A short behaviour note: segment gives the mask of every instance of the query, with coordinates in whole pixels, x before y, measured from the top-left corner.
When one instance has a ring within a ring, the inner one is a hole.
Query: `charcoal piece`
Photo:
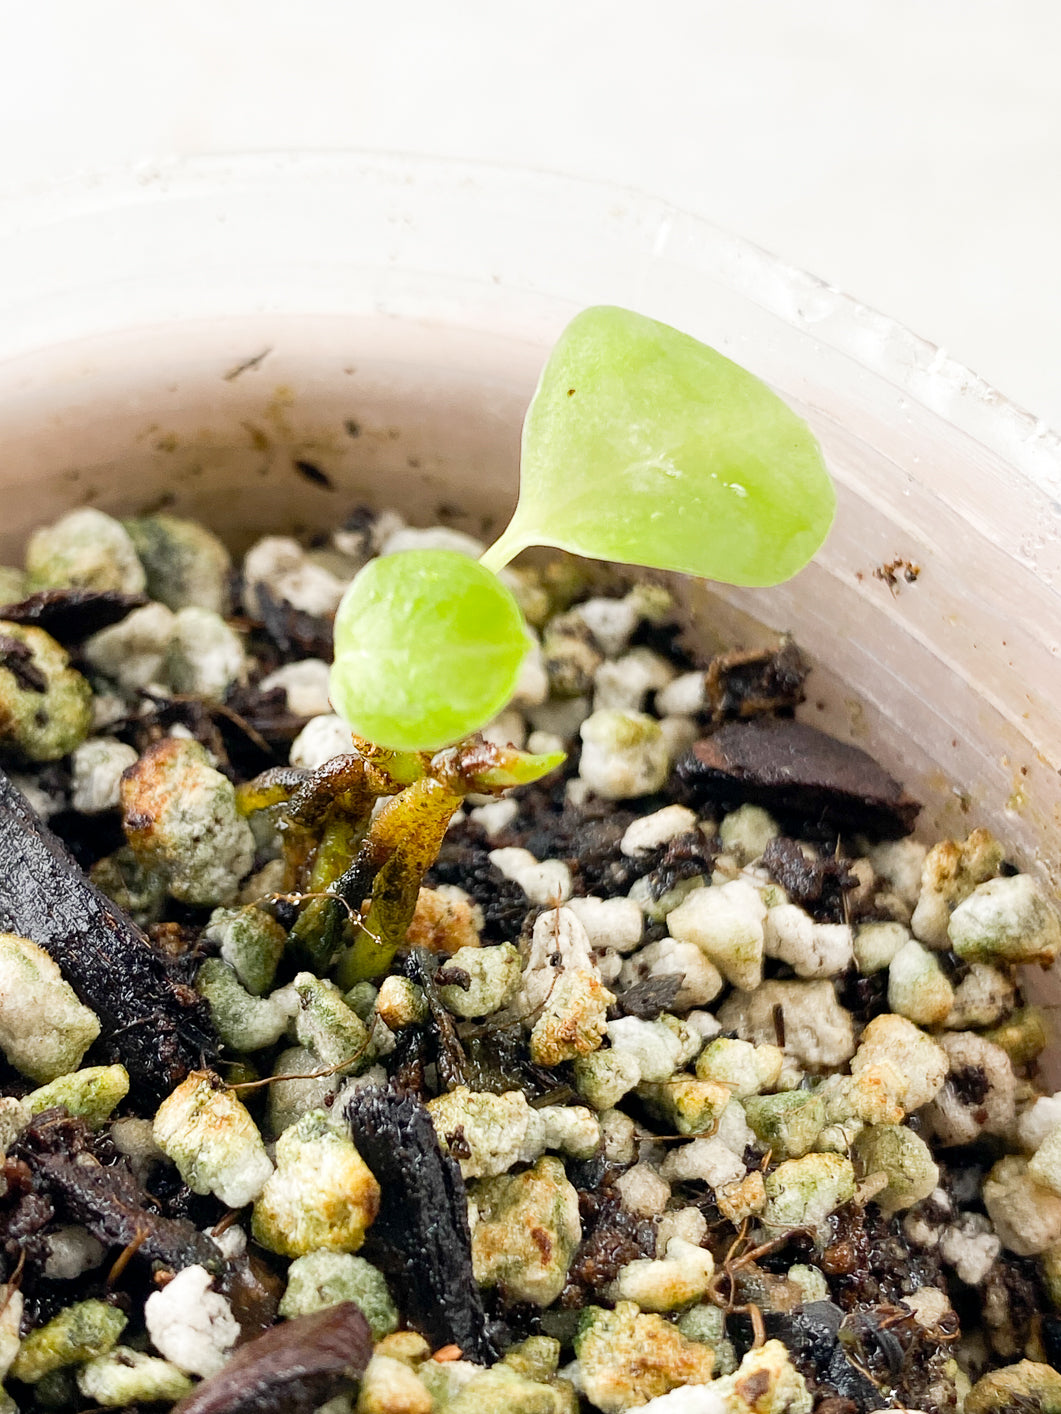
[[[761,804],[797,835],[830,840],[839,832],[859,832],[875,839],[900,837],[911,831],[920,807],[880,765],[860,749],[831,737],[804,723],[783,717],[728,723],[712,735],[698,741],[676,766],[677,778],[692,801],[727,807],[745,802]]]
[[[885,1381],[883,1386],[879,1386],[868,1378],[849,1358],[842,1345],[838,1344],[834,1349],[830,1360],[821,1375],[822,1382],[832,1386],[839,1397],[852,1401],[858,1409],[866,1414],[881,1408],[883,1398],[892,1381]],[[889,1333],[883,1332],[885,1339]]]
[[[767,1335],[783,1342],[795,1367],[813,1387],[824,1386],[835,1391],[838,1398],[851,1401],[858,1412],[881,1408],[882,1391],[850,1362],[846,1342],[854,1334],[844,1329],[844,1312],[833,1302],[825,1299],[804,1304],[791,1313],[766,1312],[764,1319]],[[736,1335],[750,1333],[748,1321],[730,1321]],[[901,1358],[901,1347],[895,1342]]]
[[[667,974],[660,976],[651,976],[618,994],[616,1002],[616,1009],[619,1015],[633,1016],[648,1021],[656,1020],[662,1013],[670,1010],[684,982],[684,974]]]
[[[331,619],[312,615],[293,607],[290,603],[271,594],[264,584],[259,583],[256,588],[259,609],[265,632],[285,661],[292,661],[309,657],[330,661],[333,653],[333,632]]]
[[[858,886],[858,879],[848,871],[848,861],[824,854],[816,859],[808,859],[796,841],[784,836],[777,836],[768,843],[762,857],[762,864],[772,877],[787,893],[791,902],[801,907],[817,921],[825,923],[841,923],[845,921],[844,894]]]
[[[837,1347],[839,1331],[843,1315],[841,1308],[829,1299],[806,1303],[791,1313],[768,1312],[765,1316],[766,1334],[783,1341],[794,1363],[808,1377],[820,1378],[824,1370],[829,1364]]]
[[[0,620],[42,628],[64,647],[78,645],[93,634],[122,620],[133,610],[147,602],[143,596],[126,595],[115,591],[72,587],[48,589],[34,593],[17,603],[0,607]]]
[[[371,1244],[391,1277],[393,1290],[410,1323],[424,1334],[435,1347],[457,1344],[465,1359],[488,1364],[500,1358],[499,1338],[489,1322],[473,1273],[465,1185],[456,1161],[442,1153],[430,1115],[421,1102],[411,1095],[379,1087],[356,1089],[344,1109],[356,1146],[381,1186],[381,1207],[370,1233]]]
[[[106,1246],[125,1247],[136,1242],[138,1253],[176,1271],[194,1263],[217,1271],[222,1265],[221,1255],[216,1245],[189,1220],[164,1218],[147,1206],[152,1201],[121,1162],[103,1163],[96,1151],[104,1140],[92,1134],[82,1120],[70,1117],[63,1110],[53,1109],[36,1116],[11,1146],[11,1157],[24,1163],[32,1176],[35,1192],[46,1197],[70,1221],[80,1223]]]
[[[705,692],[708,710],[715,722],[737,718],[747,719],[778,711],[794,709],[804,698],[803,686],[809,669],[793,639],[784,637],[776,648],[750,651],[738,650],[718,655],[712,659],[705,674]]]
[[[310,1414],[316,1407],[348,1389],[363,1372],[372,1354],[372,1339],[368,1324],[356,1303],[348,1301],[278,1324],[237,1349],[219,1373],[201,1383],[174,1407],[174,1414]]]
[[[38,818],[4,772],[0,770],[0,929],[31,939],[50,954],[82,1002],[94,1011],[101,1022],[101,1049],[126,1065],[134,1088],[157,1100],[169,1094],[190,1072],[216,1056],[220,1050],[204,1003],[193,991],[174,982],[141,930],[88,880],[58,839]]]
[[[847,1312],[843,1318],[838,1333],[839,1348],[833,1355],[825,1376],[841,1396],[852,1399],[868,1412],[880,1408],[879,1396],[882,1391],[896,1390],[900,1397],[908,1375],[918,1366],[927,1367],[932,1353],[926,1347],[926,1333],[911,1314],[905,1315],[890,1305]]]

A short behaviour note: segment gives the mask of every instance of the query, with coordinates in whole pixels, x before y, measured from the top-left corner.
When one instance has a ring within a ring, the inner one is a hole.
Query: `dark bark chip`
[[[793,639],[784,637],[776,648],[749,651],[739,650],[718,655],[711,660],[705,675],[705,692],[708,710],[716,721],[754,718],[770,712],[791,710],[804,700],[803,686],[809,669]]]
[[[364,1316],[356,1303],[348,1301],[278,1324],[236,1350],[220,1372],[200,1384],[174,1407],[173,1414],[310,1414],[317,1406],[346,1391],[365,1369],[372,1354],[372,1337]]]
[[[676,767],[677,778],[693,802],[732,805],[748,802],[762,805],[799,836],[829,839],[841,832],[859,832],[876,839],[902,837],[911,831],[920,807],[882,767],[861,749],[837,740],[804,723],[783,717],[726,723],[717,732],[697,742]]]
[[[31,594],[19,602],[0,607],[0,620],[41,628],[64,647],[77,645],[94,634],[124,619],[133,609],[143,606],[147,601],[144,596],[128,595],[109,590],[104,591],[74,587],[48,589]]]

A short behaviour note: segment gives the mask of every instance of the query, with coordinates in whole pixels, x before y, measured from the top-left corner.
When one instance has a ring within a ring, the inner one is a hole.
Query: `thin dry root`
[[[257,1090],[271,1084],[289,1080],[309,1080],[328,1077],[353,1065],[362,1057],[367,1047],[367,1043],[351,1056],[331,1066],[306,1073],[281,1073],[254,1081],[226,1084],[222,1087],[232,1092]]]

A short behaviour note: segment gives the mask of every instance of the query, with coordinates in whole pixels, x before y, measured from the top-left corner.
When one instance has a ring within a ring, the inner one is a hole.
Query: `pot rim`
[[[55,341],[99,332],[104,309],[83,297],[105,280],[126,285],[123,313],[125,320],[139,323],[149,308],[101,257],[107,242],[135,210],[147,215],[157,244],[148,254],[158,270],[171,267],[189,228],[181,213],[196,221],[212,216],[217,234],[239,202],[268,197],[278,211],[311,188],[345,201],[351,213],[358,195],[381,189],[423,198],[448,191],[472,209],[478,197],[504,193],[520,200],[525,211],[596,213],[609,237],[622,242],[624,257],[654,261],[676,253],[753,303],[876,375],[979,442],[1029,478],[1042,491],[1061,498],[1061,435],[930,341],[822,279],[789,264],[756,245],[675,204],[634,188],[535,167],[366,149],[308,149],[279,152],[243,151],[172,157],[136,166],[83,174],[69,181],[31,190],[0,205],[0,269],[18,274],[0,282],[0,360]],[[66,320],[43,319],[35,326],[34,311],[59,299],[66,301]]]

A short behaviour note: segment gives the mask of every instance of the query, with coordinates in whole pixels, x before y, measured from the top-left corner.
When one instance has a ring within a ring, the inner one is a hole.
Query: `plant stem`
[[[534,542],[527,539],[515,528],[516,522],[514,518],[495,542],[482,555],[479,562],[495,574],[505,567],[523,550],[527,548]]]

